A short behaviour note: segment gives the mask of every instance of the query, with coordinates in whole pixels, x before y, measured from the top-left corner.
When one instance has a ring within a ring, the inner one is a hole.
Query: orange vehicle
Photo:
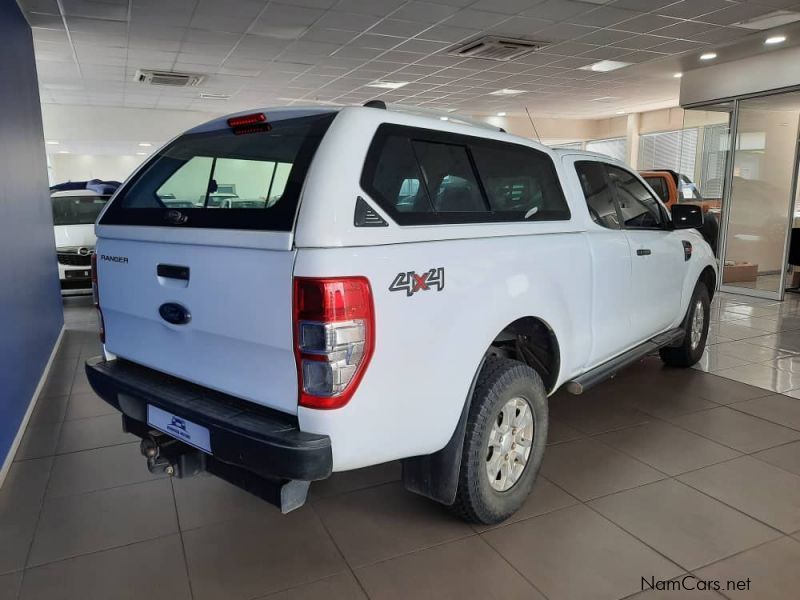
[[[721,210],[721,199],[704,199],[695,184],[687,177],[672,170],[664,169],[638,171],[643,178],[669,209],[676,203],[696,204],[702,208],[704,215],[704,225],[700,231],[715,253],[719,228],[719,217]]]

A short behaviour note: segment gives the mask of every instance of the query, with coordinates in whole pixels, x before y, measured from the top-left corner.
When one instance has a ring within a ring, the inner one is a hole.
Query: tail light
[[[365,277],[313,278],[296,277],[294,281],[294,315],[295,351],[299,381],[299,406],[318,409],[333,409],[342,407],[349,401],[363,376],[373,353],[375,327],[373,301],[369,282]]]
[[[93,301],[94,305],[98,312],[99,320],[99,334],[101,343],[105,344],[105,335],[104,322],[101,308],[100,307],[99,289],[98,280],[97,255],[92,253],[91,260],[91,277]]]

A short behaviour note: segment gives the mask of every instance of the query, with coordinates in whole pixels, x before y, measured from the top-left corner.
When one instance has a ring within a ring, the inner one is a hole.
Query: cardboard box
[[[747,282],[752,282],[756,281],[758,274],[758,265],[745,262],[740,262],[733,265],[724,265],[723,270],[723,279],[722,283]]]

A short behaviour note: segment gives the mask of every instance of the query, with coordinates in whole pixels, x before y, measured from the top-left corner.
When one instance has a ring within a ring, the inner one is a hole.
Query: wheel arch
[[[540,374],[548,394],[553,392],[559,379],[561,367],[561,351],[555,331],[547,321],[539,317],[533,316],[525,316],[508,323],[495,337],[486,352],[485,356],[497,354],[518,360],[530,366]]]
[[[713,299],[714,294],[716,289],[716,284],[717,276],[715,270],[710,266],[706,266],[700,274],[698,281],[703,283],[706,287],[709,295],[709,299]]]

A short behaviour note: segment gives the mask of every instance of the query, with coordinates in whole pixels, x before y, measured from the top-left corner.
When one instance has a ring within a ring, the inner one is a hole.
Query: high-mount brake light
[[[232,129],[235,134],[242,134],[269,131],[272,127],[267,121],[265,113],[254,113],[252,114],[232,117],[227,120],[228,126]]]
[[[99,335],[101,343],[105,344],[105,334],[104,321],[101,306],[100,308],[99,286],[98,281],[97,254],[92,254],[91,259],[91,279],[92,287],[93,303],[98,312],[99,320]]]
[[[375,332],[374,306],[369,281],[363,277],[317,278],[295,277],[294,282],[294,316],[295,350],[299,383],[299,406],[318,409],[335,409],[347,404],[361,381],[373,353]]]

